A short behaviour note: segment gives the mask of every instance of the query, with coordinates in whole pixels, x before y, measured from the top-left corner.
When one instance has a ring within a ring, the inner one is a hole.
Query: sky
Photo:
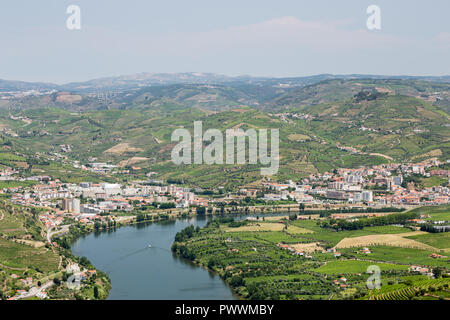
[[[1,0],[0,8],[0,79],[62,83],[88,80],[101,77],[124,75],[142,72],[209,72],[232,75],[272,76],[276,77],[313,75],[322,73],[343,74],[424,75],[450,75],[450,0],[421,1],[415,0],[231,0],[69,0]],[[81,30],[69,30],[65,24],[70,15],[66,13],[68,5],[78,5],[81,11]],[[381,11],[381,30],[369,30],[365,24],[370,15],[366,12],[368,5],[378,5]]]

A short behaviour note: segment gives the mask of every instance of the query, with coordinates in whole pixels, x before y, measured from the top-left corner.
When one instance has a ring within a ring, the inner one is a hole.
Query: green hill
[[[159,172],[162,179],[173,178],[192,185],[207,187],[223,185],[233,187],[260,179],[259,166],[222,165],[217,167],[204,165],[176,166],[170,162],[170,153],[174,144],[170,140],[172,132],[177,128],[193,129],[193,121],[202,121],[204,129],[215,128],[222,130],[230,128],[280,128],[280,171],[275,179],[297,179],[318,171],[322,172],[341,167],[355,167],[395,161],[419,161],[426,158],[437,157],[445,161],[449,154],[449,115],[439,103],[446,100],[449,84],[409,80],[328,80],[314,85],[278,91],[273,88],[263,94],[264,88],[246,84],[241,86],[193,85],[175,85],[144,88],[121,94],[107,106],[83,105],[83,101],[94,101],[85,95],[77,105],[50,103],[46,107],[43,99],[31,108],[17,105],[13,108],[0,109],[0,127],[3,144],[9,144],[12,150],[33,158],[38,151],[44,159],[55,158],[55,153],[82,163],[96,161],[110,162],[120,166],[135,165],[141,168],[140,174],[150,171]],[[36,164],[32,168],[55,173],[63,179],[70,175],[74,178],[91,180],[95,178],[64,166],[64,161],[52,167]],[[61,145],[70,145],[73,151],[65,153],[61,151]],[[341,147],[354,147],[353,153]]]

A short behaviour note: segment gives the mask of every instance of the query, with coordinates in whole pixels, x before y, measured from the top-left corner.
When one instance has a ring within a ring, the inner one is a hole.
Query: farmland
[[[365,273],[368,267],[374,264],[373,262],[353,260],[345,260],[341,261],[332,261],[316,269],[317,272],[329,274],[344,274],[361,273]],[[407,270],[408,267],[403,265],[390,264],[386,263],[379,263],[375,264],[383,271],[398,270]]]
[[[438,234],[440,233],[436,233],[432,234],[425,234],[408,236],[408,238],[412,239],[416,241],[424,243],[433,247],[443,249],[450,248],[450,234],[448,233]]]
[[[407,265],[419,265],[431,267],[436,267],[440,266],[444,267],[449,265],[448,259],[434,259],[429,256],[434,252],[410,248],[405,248],[379,245],[381,246],[370,247],[371,253],[367,255],[361,254],[361,248],[356,248],[340,249],[341,252],[351,258],[365,259],[383,262],[390,262]]]
[[[442,205],[444,206],[432,207],[423,207],[415,209],[411,212],[418,212],[416,213],[427,216],[430,216],[425,218],[425,220],[434,221],[450,220],[450,205]]]
[[[0,260],[5,268],[14,269],[24,269],[31,268],[41,270],[45,273],[53,270],[57,270],[59,261],[58,255],[44,248],[37,249],[32,247],[3,239],[0,239]]]
[[[14,205],[3,199],[0,200],[0,299],[15,296],[19,290],[28,290],[32,287],[37,287],[54,279],[55,285],[48,289],[49,298],[74,299],[76,294],[79,298],[93,298],[93,285],[87,285],[78,293],[68,289],[62,282],[68,276],[65,269],[68,264],[82,262],[85,266],[93,269],[88,260],[75,257],[66,249],[49,245],[44,237],[43,226],[38,218],[39,208],[26,208]],[[109,279],[99,271],[95,283],[102,297],[106,297],[109,286]],[[26,283],[22,280],[26,278],[31,280]]]
[[[356,247],[373,246],[384,245],[400,247],[405,248],[410,248],[430,250],[434,250],[436,249],[422,242],[419,242],[405,237],[409,237],[417,235],[424,235],[420,232],[410,232],[412,233],[392,234],[382,234],[362,236],[361,237],[345,238],[339,242],[336,246],[336,248],[345,248]]]
[[[249,221],[231,222],[217,217],[203,229],[192,231],[191,236],[178,236],[172,247],[173,251],[194,262],[217,272],[237,295],[245,299],[341,299],[345,298],[360,299],[434,299],[431,290],[439,290],[439,296],[447,296],[447,290],[441,285],[447,283],[447,278],[435,279],[439,285],[420,283],[430,278],[433,270],[449,271],[449,258],[445,256],[440,258],[433,258],[432,254],[441,253],[448,249],[447,234],[429,234],[425,232],[413,231],[405,227],[388,225],[366,227],[360,230],[346,231],[337,231],[321,227],[319,220],[309,219],[303,220],[275,219],[255,222]],[[388,296],[366,290],[365,284],[370,275],[367,270],[369,266],[378,266],[381,272],[382,290],[396,292]],[[430,275],[425,276],[411,270],[411,266],[422,266]],[[238,227],[231,227],[236,223]]]
[[[224,231],[229,232],[250,232],[275,231],[280,231],[282,230],[284,226],[280,224],[276,223],[263,223],[259,224],[255,223],[256,224],[250,224],[236,228],[229,228]]]
[[[421,300],[437,300],[441,297],[444,299],[448,299],[449,295],[450,278],[446,278],[442,279],[420,280],[412,281],[406,285],[407,284],[393,285],[389,285],[378,290],[371,290],[367,298],[373,300],[408,300],[412,299]]]

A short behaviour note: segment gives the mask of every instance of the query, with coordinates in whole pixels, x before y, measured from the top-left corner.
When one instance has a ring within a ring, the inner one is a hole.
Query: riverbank
[[[200,300],[207,299],[228,300],[237,298],[220,278],[217,274],[207,271],[172,253],[170,247],[177,232],[190,225],[203,227],[210,218],[199,216],[192,216],[184,219],[173,219],[156,223],[137,223],[125,225],[112,231],[98,232],[93,232],[80,238],[72,246],[72,252],[78,256],[86,256],[97,268],[106,272],[111,279],[112,287],[108,300],[142,299],[149,300]]]
[[[373,293],[368,291],[365,284],[370,275],[367,270],[371,266],[375,265],[380,268],[384,285],[403,284],[408,279],[419,280],[422,275],[410,271],[413,266],[419,266],[431,270],[449,270],[445,261],[433,258],[433,253],[442,252],[438,249],[426,250],[411,246],[410,222],[406,221],[401,226],[388,221],[383,222],[378,218],[369,218],[373,224],[354,230],[336,230],[322,227],[325,220],[302,219],[294,220],[267,219],[236,221],[226,218],[216,219],[201,229],[187,228],[176,235],[172,251],[198,265],[218,273],[236,294],[243,299],[272,299],[276,300],[309,299],[367,299]],[[344,239],[355,242],[351,247],[338,247]],[[392,240],[381,243],[371,240],[381,238]],[[439,234],[441,244],[445,243],[445,234]]]
[[[149,223],[167,221],[170,223],[182,219],[192,219],[197,217],[208,218],[215,216],[268,216],[275,214],[280,215],[284,213],[290,213],[284,218],[288,218],[290,214],[297,214],[302,212],[293,208],[277,211],[271,211],[275,208],[266,206],[264,209],[256,211],[243,208],[236,210],[224,210],[224,214],[216,214],[222,212],[219,210],[213,210],[201,216],[194,211],[190,212],[186,210],[182,211],[175,210],[163,211],[158,213],[152,212],[143,213],[139,215],[127,216],[112,216],[113,221],[107,224],[87,225],[78,224],[71,227],[70,232],[58,240],[60,244],[70,247],[81,238],[89,234],[101,235],[101,232],[116,231],[123,227],[129,226],[140,225],[144,226]],[[207,270],[207,265],[196,263],[196,267],[201,266]],[[175,237],[174,233],[168,248],[171,245]],[[220,276],[219,272],[209,268],[209,271],[213,271]],[[228,282],[223,282],[232,289]],[[302,214],[309,214],[313,213],[308,211]],[[314,210],[315,214],[321,211]],[[236,296],[242,298],[241,294]]]
[[[148,215],[147,219],[138,220],[136,216],[118,217],[114,217],[116,223],[101,225],[96,229],[93,225],[79,224],[75,224],[70,227],[68,233],[56,239],[56,242],[62,247],[66,247],[71,250],[72,245],[82,238],[83,238],[89,235],[100,236],[103,232],[116,231],[125,227],[138,226],[146,227],[152,224],[166,221],[170,224],[180,220],[185,220],[201,218],[206,219],[210,218],[215,215],[209,214],[204,215],[199,215],[194,212],[189,214],[177,213],[171,213],[165,213]],[[175,237],[175,233],[174,232],[168,244],[167,249],[169,249]],[[98,267],[95,262],[88,262],[95,265],[95,269],[100,272],[101,267]],[[239,213],[232,213],[229,215],[239,216],[243,215]],[[272,212],[267,212],[263,215],[270,215],[275,214]],[[79,259],[83,257],[78,256]],[[185,261],[187,262],[192,263],[189,261]]]

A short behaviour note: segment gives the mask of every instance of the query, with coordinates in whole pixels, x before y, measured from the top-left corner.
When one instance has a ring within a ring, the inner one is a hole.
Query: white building
[[[373,202],[373,192],[371,191],[364,191],[361,193],[362,199],[362,201],[367,202]]]

